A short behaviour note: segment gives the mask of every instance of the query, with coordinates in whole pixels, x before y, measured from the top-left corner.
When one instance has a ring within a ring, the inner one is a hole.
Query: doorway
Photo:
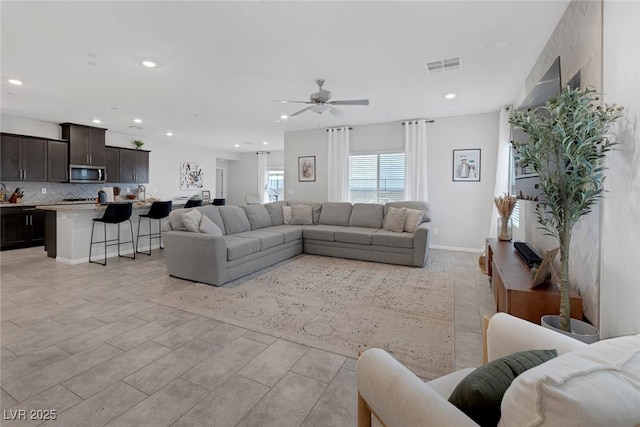
[[[215,198],[222,199],[226,198],[227,190],[226,176],[227,172],[226,168],[216,168],[215,191]]]

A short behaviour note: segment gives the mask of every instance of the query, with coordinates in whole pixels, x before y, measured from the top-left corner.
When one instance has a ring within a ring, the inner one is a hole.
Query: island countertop
[[[36,209],[43,210],[65,212],[101,212],[106,210],[107,205],[103,205],[91,203],[84,203],[82,204],[38,205],[37,204]],[[152,202],[145,202],[139,201],[137,202],[133,202],[133,209],[147,209],[151,206]]]

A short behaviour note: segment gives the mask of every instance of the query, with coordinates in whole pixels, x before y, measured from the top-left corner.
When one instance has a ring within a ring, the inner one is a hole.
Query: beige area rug
[[[425,269],[310,255],[303,255],[287,263],[242,283],[221,287],[199,284],[155,298],[154,302],[166,305],[270,335],[355,358],[359,348],[382,347],[419,376],[430,380],[453,371],[454,324],[453,319],[453,280],[454,258],[445,254],[433,253]]]

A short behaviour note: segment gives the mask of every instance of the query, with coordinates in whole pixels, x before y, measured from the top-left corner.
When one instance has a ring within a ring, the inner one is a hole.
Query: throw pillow
[[[312,212],[313,210],[311,206],[305,206],[302,205],[298,206],[291,206],[291,214],[290,225],[313,225]]]
[[[532,350],[512,354],[496,360],[478,368],[465,377],[457,386],[449,398],[450,402],[481,426],[496,426],[501,416],[500,406],[503,396],[515,378],[522,373],[557,356],[557,350]]]
[[[199,226],[199,230],[201,233],[208,234],[216,236],[223,236],[223,233],[219,226],[210,219],[205,215],[201,215],[201,220]]]
[[[406,218],[407,210],[406,208],[400,208],[390,207],[387,215],[385,219],[383,229],[395,232],[403,232]]]
[[[284,224],[290,224],[291,218],[291,206],[282,206],[282,208]]]
[[[181,215],[182,220],[188,231],[193,232],[201,232],[199,230],[202,214],[196,209],[192,210],[192,211],[185,213]]]
[[[411,209],[407,208],[406,213],[406,217],[404,227],[404,232],[414,233],[416,229],[421,223],[424,213],[425,212],[421,210]]]

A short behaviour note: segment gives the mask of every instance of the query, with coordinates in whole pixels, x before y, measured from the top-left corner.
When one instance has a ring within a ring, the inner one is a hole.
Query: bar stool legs
[[[158,233],[152,233],[152,219],[157,219],[155,218],[147,217],[149,226],[149,233],[140,235],[140,225],[144,217],[140,216],[138,224],[137,237],[137,241],[136,252],[144,254],[151,255],[152,251],[152,239],[159,239],[160,243],[160,249],[164,249],[162,239],[162,229],[161,218],[158,218]],[[140,240],[141,237],[149,237],[149,247],[148,252],[144,252],[139,250]]]
[[[133,239],[133,231],[131,219],[128,220],[130,227],[131,239],[130,241],[122,242],[120,240],[120,226],[121,222],[117,223],[117,238],[113,239],[107,239],[107,233],[106,222],[103,222],[104,236],[104,240],[100,241],[95,241],[93,240],[95,225],[98,221],[94,221],[92,225],[91,241],[90,245],[89,262],[106,266],[107,260],[107,246],[118,246],[118,256],[128,258],[135,259],[136,256],[135,243]],[[94,245],[104,243],[104,257],[103,262],[92,260],[92,250]],[[121,255],[121,245],[129,244],[130,243],[132,244],[133,256]]]

